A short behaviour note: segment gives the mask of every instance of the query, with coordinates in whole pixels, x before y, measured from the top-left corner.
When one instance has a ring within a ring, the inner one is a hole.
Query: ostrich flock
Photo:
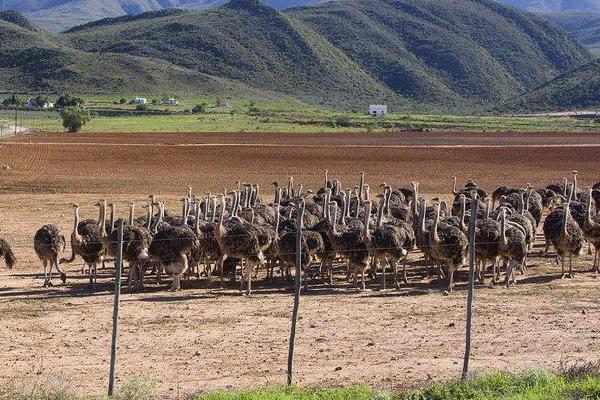
[[[73,204],[73,227],[70,238],[71,254],[69,258],[60,258],[68,243],[57,225],[44,225],[34,235],[34,250],[44,266],[44,286],[52,286],[52,271],[55,266],[64,285],[67,278],[60,265],[72,263],[78,256],[85,261],[81,273],[89,275],[90,283],[95,284],[97,269],[118,256],[118,226],[123,224],[123,260],[128,264],[128,288],[133,291],[143,288],[146,273],[155,274],[158,285],[164,273],[172,278],[171,290],[180,290],[182,279],[218,276],[222,285],[225,278],[235,281],[241,271],[241,290],[250,295],[253,277],[257,279],[259,270],[266,271],[266,280],[275,280],[276,270],[284,280],[289,279],[296,264],[298,231],[300,226],[300,260],[304,288],[317,279],[333,284],[334,273],[341,273],[364,291],[367,278],[386,289],[386,275],[393,275],[395,289],[408,282],[407,259],[410,252],[420,251],[428,267],[426,272],[447,280],[447,294],[453,290],[455,270],[468,265],[469,251],[468,233],[473,205],[477,205],[475,240],[476,279],[483,284],[491,272],[492,283],[498,283],[503,272],[506,287],[516,282],[516,271],[526,273],[536,234],[541,225],[546,243],[544,255],[553,247],[564,278],[573,276],[573,260],[587,249],[595,254],[593,270],[600,273],[600,183],[583,190],[577,186],[577,170],[562,182],[536,190],[528,184],[523,188],[504,186],[497,188],[491,195],[471,180],[458,190],[455,177],[452,204],[437,198],[428,200],[419,194],[419,183],[396,189],[385,183],[379,184],[377,196],[373,196],[362,171],[357,186],[345,190],[338,179],[330,179],[326,170],[324,185],[315,192],[294,184],[292,177],[282,186],[275,182],[275,197],[271,203],[262,196],[258,185],[238,183],[235,191],[196,196],[190,187],[182,200],[182,214],[169,212],[155,195],[149,196],[144,215],[136,218],[134,204],[129,204],[128,219],[115,219],[115,205],[102,200],[95,204],[99,211],[98,219],[80,219],[79,205]],[[8,243],[0,238],[0,254],[10,269],[17,262]]]

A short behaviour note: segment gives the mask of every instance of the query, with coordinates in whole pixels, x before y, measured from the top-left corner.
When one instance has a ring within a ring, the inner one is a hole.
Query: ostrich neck
[[[384,195],[384,201],[382,205],[383,208],[386,216],[389,216],[390,210],[390,206],[389,208],[391,196],[392,192],[388,189],[387,189]]]
[[[563,237],[567,237],[568,235],[568,231],[567,226],[568,222],[568,218],[570,211],[569,202],[567,202],[564,209],[563,226],[562,233]]]
[[[466,205],[466,201],[465,199],[461,199],[460,219],[459,222],[461,230],[465,231],[465,223]]]
[[[455,176],[453,179],[453,190],[452,188],[453,194],[455,194],[456,196],[457,192],[456,186],[457,184],[457,180]]]
[[[109,226],[111,227],[111,231],[114,230],[114,218],[115,212],[114,206],[110,208],[109,219]]]
[[[586,213],[585,224],[588,228],[593,225],[594,225],[594,222],[591,217],[591,205],[592,195],[592,191],[589,191],[588,197],[586,201]]]
[[[381,228],[382,225],[383,211],[384,206],[383,201],[380,205],[378,212],[377,219],[377,225],[376,223],[377,228]]]
[[[280,216],[280,208],[278,203],[276,206],[276,212],[275,231],[275,240],[279,240],[279,234]]]
[[[364,174],[361,174],[360,177],[359,185],[359,189],[358,198],[359,204],[362,204],[363,195],[364,191]]]
[[[433,244],[438,244],[440,243],[440,239],[438,230],[440,217],[439,211],[439,207],[438,205],[434,221],[433,228],[431,234],[431,240]]]
[[[416,215],[417,213],[417,203],[416,205],[417,199],[417,186],[415,185],[413,185],[413,196],[412,211],[413,215]]]
[[[426,216],[426,205],[423,201],[421,204],[420,227],[421,231],[421,233],[425,232],[426,228],[425,226]]]
[[[506,246],[508,243],[506,235],[506,217],[505,213],[502,214],[501,223],[501,239],[503,246]]]
[[[74,211],[74,226],[73,233],[75,238],[80,238],[78,227],[80,219],[79,212],[79,208],[75,208]]]
[[[100,221],[100,227],[99,225],[101,235],[102,237],[106,237],[107,235],[106,226],[105,221],[106,223],[106,214],[105,205],[101,204],[100,207],[101,208],[100,215],[101,216]]]
[[[129,221],[128,221],[130,226],[133,225],[134,215],[134,207],[135,206],[131,205],[129,211]]]

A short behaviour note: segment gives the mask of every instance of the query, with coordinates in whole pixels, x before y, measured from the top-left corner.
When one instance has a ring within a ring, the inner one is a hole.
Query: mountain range
[[[527,11],[539,13],[572,12],[572,11],[583,12],[600,12],[600,0],[498,0],[501,2]]]
[[[364,0],[342,1],[279,11],[256,0],[233,0],[225,5],[200,11],[172,9],[96,21],[56,35],[40,29],[16,12],[0,12],[0,91],[29,91],[87,93],[137,93],[208,94],[257,98],[292,98],[304,102],[338,107],[363,106],[368,102],[383,102],[407,109],[436,110],[464,110],[485,109],[524,94],[560,75],[591,61],[590,53],[569,35],[543,18],[487,0],[455,0],[448,2],[433,0]]]
[[[135,15],[145,12],[176,8],[198,10],[224,5],[228,0],[100,0],[0,0],[0,10],[13,10],[22,13],[36,24],[49,30],[57,32],[70,28],[74,26],[101,19],[126,15]],[[265,3],[277,9],[284,9],[292,7],[315,4],[324,0],[265,0]]]
[[[223,5],[228,0],[84,0],[0,0],[0,10],[13,10],[22,13],[36,24],[49,30],[57,32],[85,23],[105,18],[139,14],[144,12],[175,8],[198,10]],[[600,0],[498,0],[499,2],[532,12],[543,13],[570,12],[585,12],[600,13]],[[265,3],[279,10],[322,3],[327,0],[264,0]],[[440,4],[442,8],[447,0],[441,0]]]

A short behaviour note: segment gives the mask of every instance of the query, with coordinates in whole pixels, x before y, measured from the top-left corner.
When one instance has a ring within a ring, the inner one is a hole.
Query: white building
[[[370,105],[368,114],[374,116],[387,115],[388,112],[387,105]]]
[[[174,98],[171,98],[163,100],[163,104],[170,105],[178,105],[179,101],[179,100]]]
[[[147,103],[147,99],[142,97],[136,97],[133,102],[133,103],[137,105],[141,104],[145,104]]]

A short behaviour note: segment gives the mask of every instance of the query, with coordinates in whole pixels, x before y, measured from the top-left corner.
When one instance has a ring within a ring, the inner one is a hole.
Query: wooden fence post
[[[471,348],[471,337],[472,315],[472,307],[474,290],[475,268],[476,263],[475,254],[475,250],[476,242],[475,244],[476,227],[478,207],[478,200],[474,198],[471,202],[470,213],[469,236],[469,245],[470,261],[467,305],[466,328],[466,342],[462,378],[463,380],[468,377]]]
[[[292,316],[288,358],[287,382],[288,386],[293,384],[293,368],[295,344],[296,330],[298,315],[300,298],[301,282],[302,258],[302,212],[299,206],[297,209],[297,225],[296,254],[295,286],[294,300]]]
[[[112,396],[114,392],[114,386],[116,366],[117,344],[119,312],[120,304],[121,280],[123,264],[123,229],[124,221],[120,220],[118,224],[118,254],[115,266],[115,271],[116,275],[115,280],[115,289],[113,307],[113,325],[112,330],[111,355],[109,377],[108,396]]]

